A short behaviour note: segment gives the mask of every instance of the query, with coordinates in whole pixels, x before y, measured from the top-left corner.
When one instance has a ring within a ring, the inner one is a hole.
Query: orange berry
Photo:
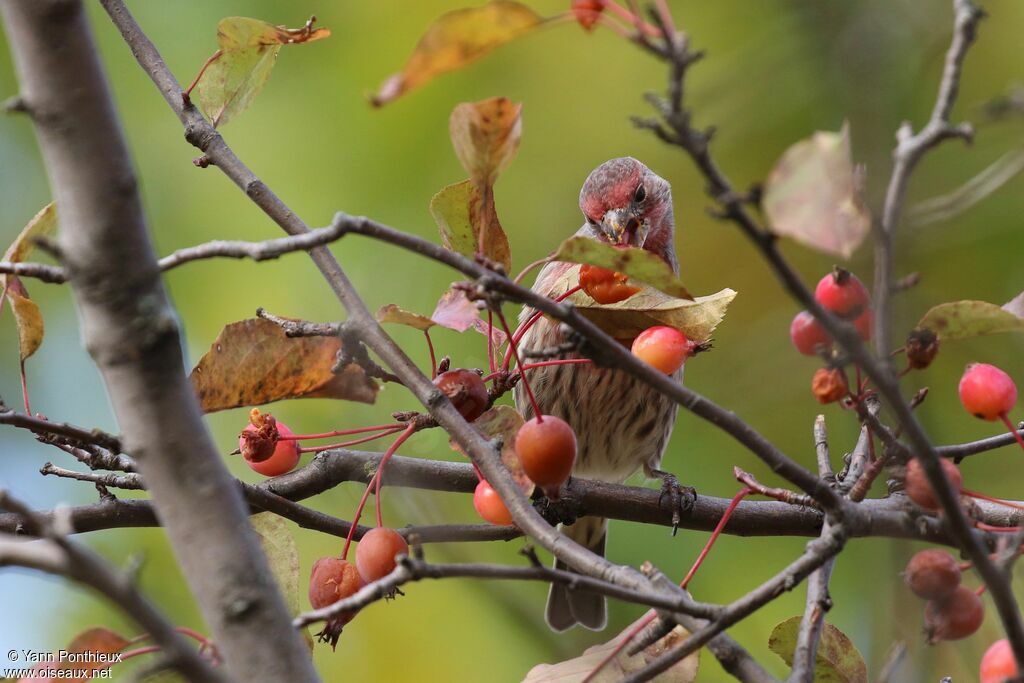
[[[640,288],[627,284],[628,276],[614,271],[591,265],[585,264],[580,268],[579,284],[583,291],[598,303],[603,305],[615,303],[626,299],[640,291]]]
[[[405,539],[395,530],[383,527],[379,527],[371,530],[362,537],[356,549],[355,563],[362,580],[367,583],[380,579],[394,571],[396,567],[396,556],[409,553],[409,548]]]
[[[694,352],[696,345],[686,337],[684,333],[677,329],[666,326],[655,326],[645,330],[633,341],[631,349],[634,355],[666,374],[671,374],[677,371]]]
[[[569,477],[575,462],[577,446],[576,435],[570,426],[559,418],[549,415],[544,415],[527,421],[517,432],[515,443],[515,450],[525,473],[534,483],[542,488],[548,497],[557,498],[559,488]]]
[[[513,523],[512,517],[498,493],[485,480],[481,480],[474,491],[473,504],[475,509],[482,519],[494,525],[505,526]]]

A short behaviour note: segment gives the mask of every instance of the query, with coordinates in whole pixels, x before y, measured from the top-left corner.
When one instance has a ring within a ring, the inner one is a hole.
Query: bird
[[[673,430],[679,405],[625,371],[588,364],[564,364],[531,368],[528,379],[541,413],[564,419],[576,432],[578,447],[572,475],[619,484],[642,468],[648,478],[661,478],[665,485],[679,487],[673,476],[660,470],[662,456]],[[582,186],[578,203],[586,221],[575,234],[609,244],[640,247],[663,258],[678,275],[679,267],[674,244],[674,219],[670,184],[634,157],[620,157],[604,162],[591,172]],[[552,583],[544,616],[552,630],[563,631],[577,624],[592,630],[602,630],[608,621],[605,596]],[[607,519],[587,516],[560,528],[564,534],[603,557],[607,540]],[[567,342],[557,321],[542,316],[521,336],[520,349],[537,351]],[[549,261],[538,274],[532,290],[548,296],[554,284],[573,264]],[[514,402],[521,415],[528,420],[536,416],[520,381],[514,389]],[[520,315],[520,325],[532,318],[534,310],[526,307]],[[569,569],[556,559],[556,569]],[[674,375],[681,382],[682,369]],[[565,357],[580,357],[572,352]]]

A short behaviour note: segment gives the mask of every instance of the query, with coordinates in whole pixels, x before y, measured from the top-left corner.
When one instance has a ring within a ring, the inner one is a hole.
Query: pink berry
[[[633,342],[631,349],[634,355],[666,374],[671,374],[678,370],[693,353],[697,345],[688,339],[684,333],[677,329],[666,326],[656,326],[644,330]]]
[[[815,299],[825,308],[842,317],[854,318],[870,305],[870,296],[865,286],[856,276],[844,269],[837,268],[820,280],[815,290]]]
[[[991,421],[999,419],[1013,409],[1017,399],[1017,389],[1012,379],[1000,369],[990,364],[975,363],[967,366],[959,384],[959,397],[966,410],[979,418]]]
[[[867,341],[871,339],[874,323],[874,317],[871,308],[866,308],[854,321],[854,325],[858,333],[862,340]]]
[[[791,342],[802,355],[817,355],[819,349],[830,347],[832,343],[832,339],[812,314],[807,311],[800,311],[791,322],[790,331]]]
[[[1003,683],[1018,676],[1018,667],[1010,645],[1007,639],[1001,639],[992,644],[986,651],[981,661],[980,670],[980,683]]]
[[[480,517],[492,524],[500,526],[513,524],[512,516],[498,494],[487,481],[481,480],[476,487],[473,499],[473,505]]]
[[[375,581],[391,573],[396,567],[396,555],[408,555],[409,549],[407,542],[398,532],[392,529],[383,527],[378,527],[371,530],[364,535],[357,546],[355,563],[362,580],[367,583]]]

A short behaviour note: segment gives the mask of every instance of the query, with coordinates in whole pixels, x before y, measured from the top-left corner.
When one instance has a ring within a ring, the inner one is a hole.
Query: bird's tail
[[[605,596],[580,589],[571,590],[566,584],[552,583],[547,601],[546,614],[547,623],[554,631],[564,631],[578,623],[589,630],[602,630],[607,624],[607,608]],[[607,522],[606,518],[584,517],[573,524],[561,528],[562,532],[575,541],[599,555],[604,556],[607,532]],[[563,563],[555,560],[555,569],[572,571]]]

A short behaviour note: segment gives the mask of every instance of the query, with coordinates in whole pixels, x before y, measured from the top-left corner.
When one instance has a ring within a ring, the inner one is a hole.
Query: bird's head
[[[633,157],[622,157],[607,161],[592,171],[583,185],[580,196],[580,207],[587,221],[581,232],[595,239],[613,244],[640,247],[657,254],[675,267],[673,207],[670,184]]]

